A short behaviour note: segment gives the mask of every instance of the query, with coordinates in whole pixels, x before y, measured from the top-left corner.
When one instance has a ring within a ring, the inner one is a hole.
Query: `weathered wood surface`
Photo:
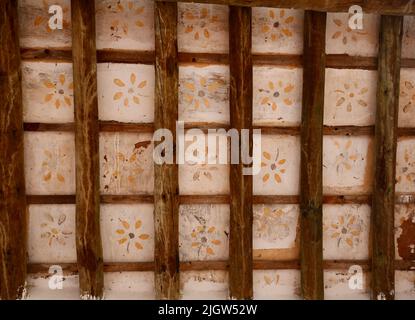
[[[322,253],[323,247],[322,238],[322,205],[323,201],[322,188],[322,155],[323,133],[324,94],[325,82],[325,44],[326,14],[314,11],[306,11],[304,22],[304,64],[303,98],[301,136],[301,166],[300,199],[301,221],[300,226],[301,238],[301,272],[302,294],[304,299],[324,299]]]
[[[415,15],[415,3],[407,0],[329,0],[331,1],[323,0],[164,0],[167,2],[195,2],[202,3],[219,4],[233,6],[262,7],[271,7],[308,10],[327,12],[348,12],[350,7],[354,5],[358,5],[362,7],[364,13],[372,13],[394,15]]]
[[[155,164],[154,169],[155,178],[154,183],[155,244],[155,282],[156,298],[161,299],[177,299],[180,293],[179,272],[178,226],[179,208],[178,164],[165,164],[161,165]],[[173,134],[173,142],[177,134],[175,128],[178,117],[178,70],[177,35],[177,3],[169,3],[159,2],[155,4],[156,62],[155,116],[154,125],[155,129],[164,128],[169,129]]]
[[[397,128],[399,100],[401,45],[403,25],[403,17],[381,16],[380,43],[378,62],[378,74],[377,105],[375,135],[375,175],[372,202],[372,279],[371,283],[373,299],[394,299],[394,257],[395,253],[394,242],[394,220],[396,159],[397,139]]]
[[[17,1],[9,0],[0,1],[0,90],[1,94],[0,105],[0,300],[22,298],[26,277],[26,259],[27,226],[25,188],[24,165],[23,116],[21,83],[20,54],[18,35],[16,31],[18,27]]]
[[[99,169],[99,129],[98,118],[97,85],[96,51],[95,42],[95,6],[93,1],[71,0],[72,28],[74,96],[75,113],[76,176],[76,238],[77,258],[81,296],[85,298],[101,298],[103,293],[103,259],[100,229],[100,202]]]
[[[241,160],[239,164],[232,164],[230,170],[230,186],[231,194],[230,217],[230,235],[229,250],[230,254],[229,261],[230,265],[229,272],[229,287],[230,297],[234,299],[251,299],[253,295],[252,260],[252,224],[253,220],[252,197],[252,175],[243,175],[243,164]],[[253,91],[251,44],[251,8],[230,7],[229,17],[230,87],[230,126],[238,130],[252,128],[252,109]],[[252,150],[252,135],[249,142],[250,155]]]

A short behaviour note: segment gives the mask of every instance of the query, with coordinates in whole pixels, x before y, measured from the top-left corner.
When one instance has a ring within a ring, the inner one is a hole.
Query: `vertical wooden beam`
[[[375,171],[372,212],[372,295],[372,299],[394,299],[394,215],[395,181],[397,138],[397,127],[399,100],[401,49],[403,17],[395,16],[382,16],[381,21],[378,63],[377,107],[375,133]]]
[[[301,274],[302,294],[304,299],[324,299],[322,252],[323,248],[322,243],[322,155],[323,133],[324,96],[325,78],[325,45],[326,23],[326,13],[311,11],[306,11],[304,22],[303,87],[303,100],[301,134],[301,167],[300,200],[301,221],[300,225],[301,235]]]
[[[22,103],[20,60],[20,52],[18,34],[18,16],[17,1],[9,0],[1,0],[0,5],[0,130],[0,298],[4,300],[22,298],[26,277],[26,254],[27,232],[24,166],[23,112]]]
[[[154,193],[155,239],[155,278],[156,298],[161,299],[178,299],[180,294],[179,283],[179,261],[178,238],[179,195],[178,180],[178,164],[165,164],[161,165],[155,164],[154,171],[155,176]],[[176,139],[176,122],[178,118],[178,63],[177,40],[177,3],[155,2],[155,31],[156,39],[155,43],[156,63],[155,113],[154,125],[156,130],[162,128],[170,130],[173,134],[174,147]]]
[[[97,89],[97,78],[95,32],[95,1],[71,0],[72,24],[73,67],[74,87],[75,123],[76,169],[76,242],[81,298],[101,298],[103,293],[103,264],[102,247],[100,231],[100,199],[99,176],[99,135]]]
[[[231,299],[251,299],[253,295],[252,262],[252,224],[253,220],[252,197],[252,175],[243,175],[244,166],[240,160],[240,164],[231,164],[230,175],[231,202],[230,207],[230,226],[229,261],[230,265],[229,272],[229,291]],[[231,6],[229,10],[229,50],[230,72],[230,127],[238,130],[245,129],[252,129],[252,92],[253,88],[251,45],[251,8]],[[252,136],[250,131],[250,152],[252,152]]]

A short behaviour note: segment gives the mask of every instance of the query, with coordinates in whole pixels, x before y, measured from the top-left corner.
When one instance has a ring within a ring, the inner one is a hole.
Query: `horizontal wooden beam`
[[[188,204],[230,204],[230,195],[179,195],[179,203],[183,205]],[[147,203],[153,203],[153,195],[101,195],[101,203],[106,204],[124,204]],[[28,204],[75,204],[75,195],[29,195],[25,198]],[[323,195],[323,204],[371,204],[372,199],[370,195]],[[293,195],[267,195],[269,196],[253,195],[253,204],[299,204],[299,196]],[[396,193],[395,198],[395,204],[415,204],[415,194]]]
[[[153,51],[117,50],[97,50],[97,62],[118,63],[131,63],[154,64],[155,59]],[[326,67],[338,69],[354,69],[377,70],[377,57],[363,57],[351,56],[344,54],[326,54]],[[72,52],[69,50],[21,48],[21,57],[23,61],[39,61],[62,62],[72,62]],[[252,54],[253,66],[279,66],[302,67],[302,55],[278,54],[269,53],[271,54]],[[225,65],[229,64],[229,54],[207,53],[192,53],[182,52],[177,54],[179,63],[184,65],[189,64],[220,64]],[[415,59],[410,59],[406,58],[401,60],[401,68],[415,68]]]
[[[154,262],[119,262],[115,263],[104,263],[104,272],[148,272],[154,270]],[[180,271],[200,271],[223,270],[229,270],[229,261],[187,261],[185,262],[180,262]],[[281,261],[275,260],[253,260],[253,270],[300,270],[300,260]],[[48,275],[50,265],[57,265],[61,266],[65,275],[73,275],[78,273],[78,271],[76,263],[29,263],[27,269],[29,274],[44,275]],[[371,264],[370,260],[323,260],[323,266],[324,270],[338,270],[340,271],[347,270],[354,265],[360,265],[365,272],[371,270]],[[408,271],[415,270],[415,261],[411,261],[395,260],[396,270]]]
[[[372,13],[392,15],[415,15],[415,4],[413,1],[403,0],[329,0],[331,1],[323,0],[164,0],[167,2],[189,2],[217,4],[232,6],[263,7],[272,7],[294,9],[298,9],[328,12],[348,12],[350,7],[354,5],[358,5],[362,7],[364,13]]]

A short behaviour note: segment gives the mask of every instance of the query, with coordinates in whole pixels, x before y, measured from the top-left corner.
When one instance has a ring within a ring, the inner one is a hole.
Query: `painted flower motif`
[[[335,30],[331,37],[333,39],[337,39],[341,40],[344,45],[346,45],[351,41],[356,43],[359,39],[362,36],[367,35],[367,32],[360,30],[353,30],[348,26],[348,22],[337,18],[334,18],[333,21],[336,26],[336,32]]]
[[[209,99],[221,99],[218,89],[226,85],[225,80],[219,77],[210,79],[202,76],[198,76],[198,77],[186,79],[182,81],[180,88],[183,95],[183,99],[189,107],[190,105],[193,111],[201,109],[201,107],[206,108],[210,107]]]
[[[367,87],[359,88],[357,81],[351,84],[347,83],[344,83],[343,88],[334,91],[339,94],[339,98],[336,102],[336,107],[341,107],[346,106],[347,112],[351,112],[353,108],[357,106],[364,107],[368,107],[368,103],[364,100],[364,95],[369,91]]]
[[[403,113],[407,113],[413,110],[415,106],[415,88],[414,84],[410,81],[404,81],[401,85],[401,87],[400,98],[405,101],[405,104],[403,108]]]
[[[116,230],[115,233],[120,237],[117,241],[120,246],[126,244],[126,250],[128,254],[130,251],[130,244],[134,244],[135,250],[143,250],[143,241],[147,240],[151,237],[148,234],[139,232],[142,226],[142,222],[139,218],[132,224],[125,220],[119,219],[120,224],[121,228]]]
[[[53,31],[49,26],[49,16],[45,15],[45,16],[38,15],[34,17],[33,25],[34,27],[39,28],[45,28],[46,32],[50,33]],[[69,25],[69,20],[65,19],[66,13],[68,13],[69,9],[67,6],[63,6],[62,9],[63,14],[64,17],[62,21],[62,27],[64,28],[68,28],[70,24]],[[54,3],[49,3],[48,1],[44,0],[42,1],[43,5],[43,10],[39,11],[40,12],[49,12],[49,7]]]
[[[343,172],[345,170],[350,171],[352,168],[353,163],[357,161],[359,157],[359,155],[355,152],[351,152],[352,140],[348,140],[343,146],[337,141],[334,142],[335,145],[337,149],[341,152],[337,155],[336,160],[336,169],[337,173]]]
[[[398,167],[397,178],[397,183],[401,183],[405,180],[410,183],[415,181],[415,161],[412,156],[412,151],[407,148],[406,148],[404,152],[404,156],[403,158],[404,162],[403,165],[399,165]]]
[[[286,159],[279,159],[279,149],[278,149],[274,160],[271,155],[271,154],[265,151],[263,152],[263,156],[264,160],[261,164],[261,167],[265,167],[269,169],[271,173],[267,172],[264,175],[262,179],[265,184],[270,178],[272,173],[276,183],[281,183],[282,181],[281,177],[286,171],[285,167],[284,169],[284,164],[286,163]]]
[[[254,229],[255,237],[260,238],[265,238],[271,241],[281,240],[289,236],[290,232],[290,225],[292,220],[286,212],[280,208],[272,210],[268,207],[264,206],[263,210],[254,213]]]
[[[278,284],[280,280],[280,275],[276,273],[274,276],[268,275],[264,275],[263,278],[266,285],[278,285]]]
[[[144,27],[144,23],[142,19],[142,16],[145,10],[145,6],[140,6],[136,3],[132,1],[127,1],[126,5],[122,4],[120,0],[116,4],[114,8],[116,13],[118,14],[127,12],[128,14],[132,14],[135,18],[133,23],[133,27],[141,28]],[[116,19],[112,20],[110,24],[111,36],[117,39],[123,38],[120,33],[127,37],[130,27],[131,27],[128,22],[122,21]],[[109,8],[112,9],[111,5]]]
[[[270,9],[268,13],[269,17],[268,21],[267,21],[262,25],[261,32],[266,36],[266,42],[270,38],[274,42],[279,40],[283,38],[290,38],[294,35],[292,29],[294,20],[295,20],[294,16],[286,15],[286,10],[282,9],[280,10]]]
[[[198,251],[198,256],[204,252],[208,255],[215,255],[214,247],[220,245],[221,241],[216,238],[216,226],[211,226],[209,227],[204,224],[198,226],[192,230],[191,234],[192,244],[192,248]]]
[[[218,170],[218,168],[213,166],[208,166],[207,164],[203,164],[199,166],[196,171],[193,175],[193,181],[201,181],[202,178],[205,178],[209,180],[210,181],[212,181],[213,175],[212,177],[212,172]]]
[[[140,105],[140,96],[144,96],[141,91],[147,84],[146,79],[138,83],[137,81],[137,77],[135,73],[131,73],[130,77],[129,82],[125,83],[123,80],[116,78],[113,81],[120,91],[118,91],[114,94],[113,99],[115,101],[122,100],[125,107],[130,106],[130,100],[136,105]]]
[[[116,184],[116,185],[121,183],[121,176],[127,174],[127,180],[129,184],[133,185],[137,184],[140,176],[144,171],[143,164],[139,157],[145,152],[152,141],[144,141],[142,142],[136,143],[134,148],[131,154],[126,154],[122,152],[118,152],[116,155],[116,159],[115,164],[110,164],[108,160],[108,156],[104,154],[103,177],[106,178],[110,176],[109,182],[103,188],[108,191],[111,184]]]
[[[58,109],[62,106],[68,106],[68,107],[72,106],[73,88],[73,82],[68,83],[65,74],[61,73],[55,81],[45,80],[43,81],[43,85],[50,90],[44,97],[44,102],[47,103],[52,102],[56,109]]]
[[[47,240],[50,247],[55,243],[62,245],[66,244],[65,240],[73,233],[65,228],[66,214],[61,214],[57,220],[49,213],[45,214],[46,221],[41,224],[41,229],[44,230],[41,234],[41,238]]]
[[[44,159],[42,163],[42,173],[43,181],[46,182],[56,181],[60,183],[64,183],[65,181],[64,173],[60,170],[60,167],[58,162],[58,158],[60,158],[60,156],[54,156],[52,152],[48,150],[44,150]]]
[[[333,222],[329,225],[324,225],[324,230],[328,232],[331,238],[337,240],[337,246],[339,247],[345,244],[349,247],[352,248],[360,242],[360,236],[363,232],[361,222],[355,215],[348,213],[338,216],[337,221]]]
[[[212,15],[206,7],[203,7],[198,14],[193,14],[191,10],[187,9],[183,14],[186,27],[184,32],[188,34],[189,33],[193,34],[194,40],[205,39],[210,39],[210,32],[208,28],[211,24],[216,24],[219,20],[217,15]]]
[[[282,101],[282,104],[290,108],[293,104],[293,100],[291,99],[289,94],[293,91],[294,87],[291,83],[285,83],[280,80],[275,82],[271,81],[268,82],[268,88],[265,89],[261,88],[259,90],[260,93],[264,95],[261,100],[260,105],[267,105],[272,108],[273,111],[277,110],[279,101]]]

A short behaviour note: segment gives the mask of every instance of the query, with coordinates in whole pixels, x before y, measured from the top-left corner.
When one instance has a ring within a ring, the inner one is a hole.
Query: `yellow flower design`
[[[56,109],[58,109],[62,106],[68,106],[68,107],[72,106],[73,88],[73,82],[67,83],[66,75],[62,73],[58,77],[55,81],[45,80],[43,81],[43,85],[50,90],[44,97],[44,103],[48,103],[52,102]]]
[[[210,25],[218,22],[218,16],[210,14],[208,8],[204,7],[200,10],[200,13],[196,15],[191,12],[190,9],[186,10],[183,15],[185,25],[186,25],[184,33],[192,33],[194,40],[198,40],[203,38],[208,40],[210,37],[210,32],[208,28]]]
[[[286,159],[279,159],[279,150],[277,150],[277,154],[273,160],[271,154],[265,151],[263,153],[263,157],[264,161],[261,163],[261,167],[267,167],[271,172],[271,173],[267,172],[264,175],[262,179],[265,184],[270,178],[272,173],[274,178],[274,179],[276,183],[280,183],[282,182],[282,178],[281,177],[286,171],[285,167],[284,169],[284,164],[286,163]]]
[[[280,280],[280,275],[276,273],[275,276],[265,275],[263,277],[264,281],[266,284],[267,285],[278,285],[278,284]]]
[[[215,255],[214,246],[219,246],[222,242],[216,238],[216,227],[212,226],[208,227],[205,225],[200,225],[193,229],[191,234],[192,244],[192,248],[198,250],[198,254],[199,256],[203,250],[207,255]]]
[[[120,246],[126,244],[126,250],[128,254],[129,252],[130,245],[132,242],[137,250],[141,250],[144,248],[142,242],[149,239],[150,235],[139,231],[142,226],[142,221],[138,218],[132,225],[126,220],[119,219],[120,224],[122,228],[115,230],[116,234],[121,237],[117,241]]]
[[[36,15],[33,22],[33,26],[37,28],[44,27],[46,32],[50,33],[53,31],[49,26],[49,16],[45,14],[46,15],[40,16],[42,15]],[[43,10],[40,11],[46,13],[47,13],[49,9],[50,5],[54,4],[49,2],[45,0],[42,1],[43,5]],[[62,26],[64,29],[68,28],[70,24],[68,20],[64,18],[63,17]],[[68,6],[63,6],[62,9],[65,18],[65,15],[69,10]]]
[[[262,25],[261,32],[266,35],[266,40],[269,38],[274,42],[279,40],[285,37],[290,39],[293,35],[292,26],[295,19],[294,16],[286,15],[286,10],[283,9],[279,10],[274,9],[270,9],[268,12],[269,19]]]
[[[333,239],[337,239],[337,246],[340,247],[344,243],[346,243],[348,247],[353,248],[355,244],[359,243],[362,231],[362,227],[361,222],[355,215],[348,213],[338,216],[337,221],[333,222],[329,225],[324,225],[324,230],[329,232],[330,237]]]
[[[398,167],[397,178],[397,183],[401,183],[404,179],[405,180],[410,183],[415,181],[415,161],[412,156],[412,152],[410,150],[406,149],[405,148],[404,155],[404,159],[403,157],[404,162],[403,165],[399,165]]]
[[[113,99],[115,101],[122,100],[125,107],[127,107],[130,105],[130,101],[136,105],[140,105],[140,96],[144,96],[141,91],[147,84],[146,80],[139,82],[137,81],[137,77],[135,73],[131,73],[129,81],[127,84],[122,80],[117,78],[116,77],[113,81],[120,91],[118,91],[114,94]]]
[[[360,30],[353,30],[348,26],[348,22],[334,17],[333,21],[336,26],[336,31],[332,34],[331,38],[334,39],[340,39],[345,46],[350,40],[354,42],[358,42],[360,36],[368,35],[366,34],[368,33]]]
[[[108,156],[104,154],[103,178],[107,178],[109,175],[109,182],[104,186],[104,190],[109,190],[111,184],[117,185],[121,182],[122,176],[126,175],[127,181],[129,185],[134,186],[139,182],[140,175],[145,171],[143,167],[143,163],[140,156],[142,155],[151,143],[151,141],[144,141],[142,142],[136,143],[134,148],[131,154],[126,154],[122,152],[118,152],[115,157],[115,163],[108,162]]]
[[[290,223],[292,223],[292,218],[283,210],[279,208],[273,210],[269,207],[264,206],[263,210],[254,213],[254,232],[256,237],[261,238],[266,238],[270,240],[270,241],[281,240],[289,236],[290,232]]]
[[[346,106],[347,112],[351,112],[354,106],[368,107],[368,105],[364,98],[365,94],[369,91],[367,87],[360,88],[357,82],[351,83],[353,84],[345,83],[342,88],[334,91],[339,94],[339,98],[336,102],[336,107],[341,107]]]
[[[290,107],[293,105],[293,101],[290,97],[290,92],[291,94],[295,86],[290,83],[285,83],[281,80],[273,82],[269,80],[267,89],[259,89],[259,92],[265,95],[261,98],[260,105],[267,105],[272,108],[273,111],[277,110],[279,102],[280,100],[284,106]]]
[[[352,164],[356,162],[358,159],[359,155],[355,152],[351,152],[352,140],[348,140],[343,147],[338,141],[335,141],[334,143],[337,149],[341,152],[337,155],[336,160],[336,170],[339,174],[342,170],[346,169],[348,171],[352,169]]]
[[[126,13],[131,14],[135,17],[134,22],[134,26],[141,29],[145,25],[142,19],[142,16],[145,10],[145,6],[141,6],[136,3],[132,1],[128,1],[126,4],[119,0],[114,7],[114,11],[117,13]],[[118,33],[122,32],[124,36],[127,36],[129,31],[130,26],[128,22],[122,21],[116,19],[111,21],[110,25],[111,35],[112,36],[118,39],[122,38]],[[107,8],[112,9],[112,5]]]
[[[42,171],[43,181],[46,182],[50,182],[54,180],[60,183],[64,183],[65,181],[64,173],[59,170],[58,158],[60,158],[60,156],[54,156],[52,152],[48,150],[44,150],[44,159],[42,163]]]
[[[410,81],[403,81],[403,83],[401,83],[401,88],[400,97],[404,102],[403,113],[407,113],[414,109],[415,103],[415,88],[414,84]]]
[[[73,233],[67,230],[64,225],[66,218],[66,214],[61,214],[57,220],[49,213],[45,214],[46,222],[41,223],[41,229],[44,230],[41,234],[41,239],[47,239],[49,247],[55,242],[61,245],[65,245],[66,244],[65,240]]]

